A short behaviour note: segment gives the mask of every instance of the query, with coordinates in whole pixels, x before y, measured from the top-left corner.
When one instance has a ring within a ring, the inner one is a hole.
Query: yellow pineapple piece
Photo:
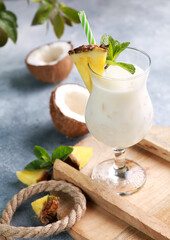
[[[47,180],[47,179],[49,175],[49,173],[45,170],[41,170],[29,171],[23,170],[25,171],[16,171],[16,174],[19,180],[23,183],[27,185],[35,184],[36,183],[43,180]]]
[[[43,197],[38,199],[31,203],[31,205],[34,211],[39,218],[40,214],[45,202],[47,202],[49,195],[47,195]]]
[[[93,151],[92,147],[80,146],[74,146],[73,149],[72,153],[70,154],[68,158],[70,158],[68,159],[72,161],[71,162],[75,164],[78,169],[81,170],[88,162],[92,156],[93,155]]]
[[[57,214],[57,210],[59,206],[59,199],[55,196],[51,195],[47,195],[43,197],[38,199],[31,203],[31,205],[34,211],[38,217],[39,221],[43,223],[43,224],[47,224],[53,222],[54,219],[55,221]]]
[[[89,65],[94,72],[100,74],[98,75],[102,75],[103,73],[104,68],[106,60],[107,51],[107,47],[94,45],[83,45],[79,47],[69,51],[69,54],[73,60],[86,86],[90,93],[91,92],[92,84],[92,83],[90,71],[88,65],[89,63]]]

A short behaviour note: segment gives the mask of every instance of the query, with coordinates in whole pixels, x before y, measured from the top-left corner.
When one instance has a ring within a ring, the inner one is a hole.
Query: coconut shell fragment
[[[68,55],[67,50],[69,49],[73,49],[72,43],[68,42],[63,42],[65,44],[71,46],[66,49],[63,47],[54,48],[54,51],[58,51],[58,53],[56,53],[56,58],[55,60],[55,56],[48,56],[48,54],[52,54],[52,53],[47,51],[43,55],[43,48],[47,47],[49,48],[54,45],[54,43],[48,44],[41,47],[37,48],[30,52],[26,58],[25,62],[29,70],[35,78],[41,81],[49,83],[56,83],[60,82],[66,78],[67,78],[73,67],[73,62],[70,56]],[[39,55],[39,59],[37,56],[37,61],[33,59],[32,55],[39,51],[40,48],[42,52],[40,55],[42,54],[42,60],[40,56]],[[59,43],[58,45],[60,46],[62,42],[60,42],[61,41],[55,43],[57,47],[57,43]]]
[[[51,93],[50,104],[50,112],[53,123],[57,130],[64,135],[70,137],[70,138],[75,137],[83,136],[84,134],[88,133],[88,130],[85,121],[78,121],[80,120],[73,118],[75,117],[68,116],[65,114],[64,114],[62,109],[58,106],[57,106],[55,98],[56,98],[57,90],[59,88],[67,85],[67,89],[69,89],[73,88],[74,85],[76,86],[76,89],[81,88],[88,92],[86,89],[79,85],[75,84],[64,84],[63,85],[56,86],[58,87]],[[81,103],[81,101],[78,96],[75,100],[77,103]],[[70,97],[70,102],[71,100],[71,95],[69,95]],[[63,96],[64,94],[64,89],[63,91]],[[75,94],[75,92],[72,93]]]

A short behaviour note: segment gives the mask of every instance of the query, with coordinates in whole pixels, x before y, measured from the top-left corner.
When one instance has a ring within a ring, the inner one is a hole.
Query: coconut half
[[[69,49],[70,50],[74,48],[70,42],[66,42],[58,41],[59,42],[50,43],[35,49],[30,52],[26,58],[25,62],[29,70],[34,76],[36,78],[44,82],[52,83],[56,83],[61,81],[65,79],[69,74],[72,69],[73,66],[73,62],[71,58],[68,54]]]
[[[85,121],[85,110],[87,102],[89,95],[89,93],[87,89],[77,84],[64,84],[57,86],[55,90],[51,93],[50,106],[50,111],[52,119],[53,122],[57,130],[63,134],[71,138],[71,137],[75,137],[84,135],[84,134],[88,133],[88,130]]]

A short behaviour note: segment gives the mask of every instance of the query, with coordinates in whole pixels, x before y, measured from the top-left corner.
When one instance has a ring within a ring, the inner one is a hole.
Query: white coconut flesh
[[[87,102],[89,95],[89,93],[87,89],[78,85],[74,84],[66,84],[57,88],[55,94],[55,103],[63,114],[68,117],[76,120],[80,122],[86,123],[85,122],[85,110]]]
[[[52,65],[56,64],[68,55],[68,51],[71,50],[72,47],[70,46],[72,45],[67,42],[57,42],[46,45],[45,45],[31,52],[27,59],[27,63],[33,65],[37,66]]]

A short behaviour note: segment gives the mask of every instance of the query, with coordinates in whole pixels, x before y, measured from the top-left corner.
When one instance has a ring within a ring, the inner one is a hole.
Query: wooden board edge
[[[156,144],[152,141],[145,139],[144,139],[139,143],[136,145],[160,157],[165,160],[170,162],[170,151],[169,151],[165,149],[160,145]]]

